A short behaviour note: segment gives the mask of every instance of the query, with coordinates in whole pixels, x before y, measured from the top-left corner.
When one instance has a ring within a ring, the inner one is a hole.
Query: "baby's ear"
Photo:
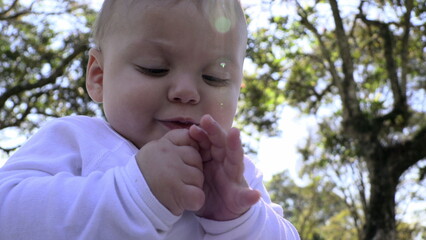
[[[86,83],[86,87],[89,94],[93,101],[101,103],[103,100],[103,57],[102,53],[99,49],[93,48],[89,50],[89,59],[87,67]]]

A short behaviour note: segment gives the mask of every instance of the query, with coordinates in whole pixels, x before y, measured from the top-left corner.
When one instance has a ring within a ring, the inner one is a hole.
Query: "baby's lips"
[[[178,117],[179,118],[174,118],[162,120],[161,121],[165,126],[173,130],[174,129],[188,129],[193,125],[198,125],[196,126],[200,125],[190,118]]]
[[[172,130],[177,129],[188,129],[194,124],[190,123],[176,122],[172,122],[166,121],[168,122],[163,122],[163,124]]]

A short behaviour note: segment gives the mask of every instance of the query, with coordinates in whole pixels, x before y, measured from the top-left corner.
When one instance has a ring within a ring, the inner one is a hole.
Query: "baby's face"
[[[192,124],[198,124],[203,114],[209,114],[226,129],[231,127],[236,109],[242,77],[242,69],[246,43],[244,25],[240,23],[225,34],[218,32],[195,6],[187,1],[183,1],[171,7],[157,6],[144,6],[135,2],[129,11],[122,12],[119,18],[123,21],[123,27],[111,32],[106,38],[102,47],[102,67],[103,71],[102,100],[107,120],[115,130],[139,147],[150,141],[160,138],[172,129],[187,128]]]

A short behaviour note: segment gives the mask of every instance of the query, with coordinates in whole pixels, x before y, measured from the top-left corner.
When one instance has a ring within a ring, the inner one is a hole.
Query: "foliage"
[[[322,177],[317,177],[311,176],[309,184],[300,185],[295,183],[289,175],[288,170],[275,175],[267,184],[272,201],[282,206],[284,210],[284,216],[296,226],[302,239],[309,240],[321,239],[328,240],[355,240],[361,238],[362,230],[359,224],[365,222],[365,218],[362,214],[362,206],[358,206],[352,207],[348,200],[356,196],[348,196],[352,191],[345,191],[341,186],[337,185],[326,176]],[[426,234],[426,226],[422,226],[421,220],[424,213],[419,212],[418,222],[411,221],[413,216],[404,219],[400,219],[397,224],[397,234],[396,239],[400,240],[413,239],[417,239]],[[352,175],[342,170],[342,175]],[[355,183],[349,183],[345,188],[349,188]],[[346,178],[349,180],[355,177],[351,176]],[[406,185],[413,184],[409,180]],[[353,211],[357,211],[355,218]],[[341,180],[334,182],[343,182]]]
[[[396,196],[399,184],[410,169],[419,174],[419,179],[424,179],[426,152],[424,145],[426,134],[425,84],[426,80],[426,6],[424,1],[407,0],[403,1],[383,1],[365,0],[348,2],[335,0],[323,1],[277,1],[270,1],[272,11],[284,6],[288,11],[275,13],[270,19],[270,25],[266,28],[261,28],[254,36],[260,48],[249,52],[249,57],[262,71],[260,76],[274,74],[277,70],[281,71],[276,85],[263,92],[282,92],[286,103],[298,108],[304,113],[316,115],[318,120],[318,134],[308,139],[306,145],[300,149],[306,163],[305,174],[330,174],[329,181],[337,183],[351,216],[358,221],[355,227],[360,230],[360,239],[396,239]],[[356,184],[349,188],[344,188],[350,181],[353,175]],[[358,209],[362,211],[365,221],[360,216]],[[250,102],[251,98],[245,98],[245,102]],[[274,56],[268,61],[270,55]]]
[[[255,67],[249,72],[245,72],[243,84],[241,90],[241,99],[237,114],[238,123],[246,129],[253,129],[258,132],[265,132],[273,135],[277,135],[277,121],[280,115],[279,106],[283,104],[284,98],[282,91],[279,85],[279,80],[282,79],[283,68],[280,63],[282,62],[274,57],[276,56],[271,44],[272,42],[266,30],[261,30],[248,37],[248,43],[247,54]],[[248,101],[243,101],[246,99],[251,99]],[[250,18],[247,15],[249,23]]]
[[[245,126],[246,131],[276,134],[281,105],[286,104],[299,108],[302,113],[316,115],[318,120],[318,133],[310,137],[300,151],[306,165],[303,173],[313,181],[308,186],[298,187],[285,174],[276,176],[270,184],[273,199],[283,205],[287,216],[294,222],[304,239],[350,239],[355,236],[361,239],[405,239],[417,234],[425,234],[421,227],[397,219],[399,209],[395,199],[417,199],[424,202],[424,196],[409,192],[402,194],[405,179],[413,179],[409,173],[417,174],[417,182],[409,186],[425,182],[426,160],[426,111],[425,107],[426,75],[426,6],[424,1],[410,0],[375,0],[341,1],[332,0],[292,1],[275,0],[267,2],[275,9],[286,8],[286,12],[273,14],[267,27],[261,28],[250,35],[247,56],[254,67],[246,73],[237,120]],[[95,13],[86,3],[76,0],[32,0],[0,0],[0,136],[8,129],[19,129],[20,134],[28,134],[46,118],[73,114],[100,115],[100,110],[90,102],[84,86],[85,67],[87,62],[86,52],[90,36],[88,28],[94,20]],[[0,150],[8,152],[19,146],[3,146],[0,141]]]
[[[30,132],[38,126],[41,121],[47,117],[55,117],[78,113],[82,114],[93,115],[95,109],[89,105],[89,99],[84,86],[85,67],[87,60],[85,52],[88,48],[88,30],[86,26],[93,21],[94,12],[85,4],[74,1],[35,1],[28,3],[17,0],[9,1],[0,1],[0,52],[1,56],[0,69],[0,131],[12,128],[19,129],[22,134]],[[9,152],[18,146],[4,147],[0,145],[0,149]]]
[[[285,211],[285,217],[291,221],[299,232],[301,239],[311,240],[318,239],[344,239],[349,240],[356,239],[357,231],[355,226],[350,224],[350,215],[341,197],[334,193],[333,189],[335,188],[334,184],[330,182],[325,182],[321,177],[314,177],[309,185],[302,187],[297,186],[290,178],[288,172],[284,172],[274,176],[267,186],[270,192],[272,200],[282,206]]]

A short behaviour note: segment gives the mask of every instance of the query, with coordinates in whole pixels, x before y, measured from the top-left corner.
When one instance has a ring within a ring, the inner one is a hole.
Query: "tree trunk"
[[[386,159],[371,158],[366,160],[369,165],[370,181],[371,185],[370,196],[370,200],[367,209],[363,240],[394,240],[396,239],[395,202],[395,198],[397,183],[392,173],[391,167]]]

